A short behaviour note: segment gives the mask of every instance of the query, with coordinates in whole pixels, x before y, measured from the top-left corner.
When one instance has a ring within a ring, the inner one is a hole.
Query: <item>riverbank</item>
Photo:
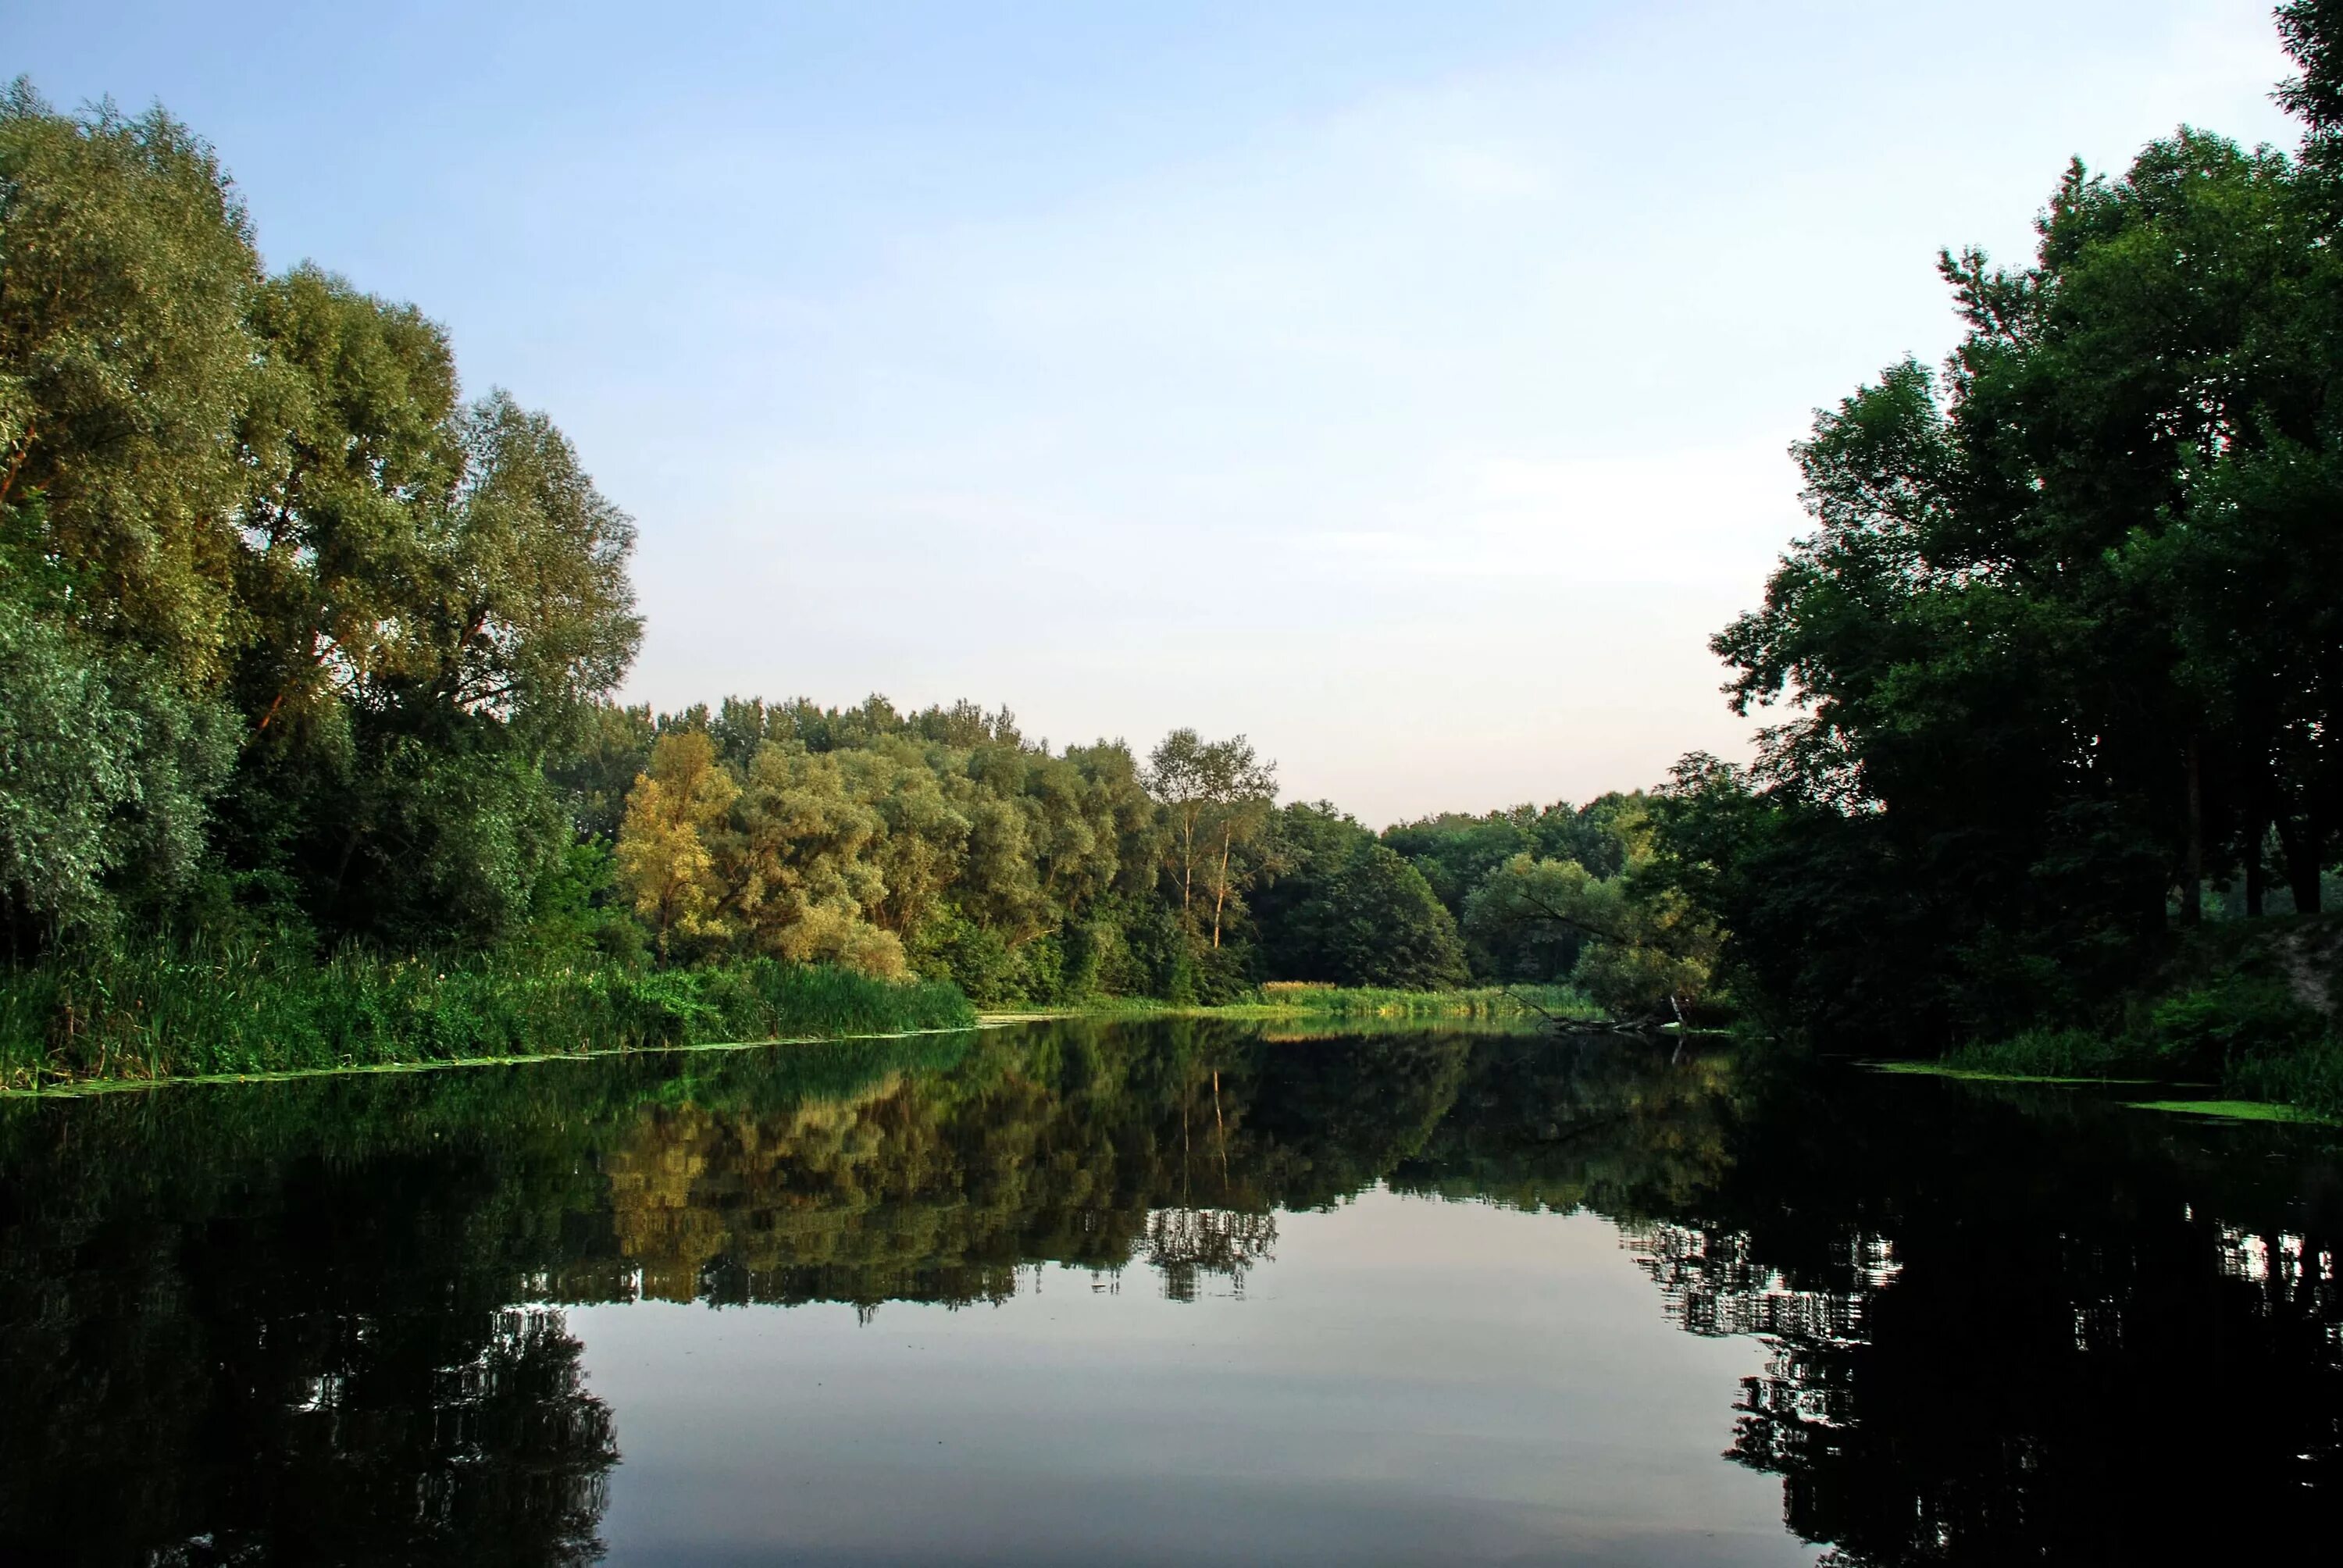
[[[395,1071],[608,1055],[628,1051],[881,1038],[1038,1019],[1202,1018],[1337,1028],[1442,1022],[1600,1021],[1603,1011],[1569,986],[1493,987],[1427,991],[1273,983],[1236,1002],[1193,1006],[1142,998],[1096,998],[1068,1006],[979,1012],[957,988],[943,982],[887,983],[845,970],[753,960],[707,968],[646,970],[583,962],[484,958],[450,967],[347,953],[321,963],[288,960],[258,946],[225,946],[199,953],[117,952],[0,974],[0,1093],[92,1092],[170,1081],[250,1081],[341,1072]]]
[[[2273,1116],[2343,1121],[2343,1018],[2338,1018],[2338,998],[2343,998],[2343,914],[2217,921],[2183,940],[2154,985],[2122,1001],[2097,1028],[2047,1028],[1960,1047],[1933,1062],[1880,1065],[1959,1077],[2039,1081],[2182,1083],[2217,1089],[2217,1098],[2156,1102],[2157,1108],[2270,1107]]]
[[[1546,1019],[1582,1022],[1599,1021],[1605,1015],[1581,993],[1568,986],[1490,987],[1418,991],[1272,982],[1241,1000],[1214,1004],[1177,1003],[1145,998],[1100,998],[1060,1007],[987,1010],[986,1020],[1005,1021],[1055,1018],[1140,1019],[1164,1017],[1191,1017],[1275,1021],[1303,1020],[1458,1020]]]
[[[344,954],[321,963],[289,960],[261,948],[236,946],[191,953],[100,953],[75,962],[0,972],[0,1090],[443,1065],[782,1039],[818,1040],[972,1027],[977,1011],[958,989],[946,983],[890,983],[839,970],[756,960],[704,969],[639,971],[613,965],[491,958],[443,968],[423,960]]]

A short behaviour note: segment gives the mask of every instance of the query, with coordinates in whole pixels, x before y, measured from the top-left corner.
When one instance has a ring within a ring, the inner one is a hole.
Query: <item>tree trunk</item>
[[[2201,748],[2198,736],[2190,734],[2186,751],[2187,792],[2187,847],[2181,915],[2186,925],[2196,926],[2203,921],[2202,896],[2204,870],[2201,771]]]
[[[1212,946],[1216,950],[1220,947],[1222,911],[1228,885],[1228,869],[1233,825],[1224,825],[1223,839],[1219,877],[1214,890],[1213,916]]]
[[[1192,809],[1183,813],[1182,819],[1182,912],[1184,925],[1190,908],[1194,859],[1193,840],[1194,817]]]
[[[2263,853],[2268,827],[2258,819],[2250,829],[2245,858],[2245,889],[2247,915],[2250,918],[2259,918],[2265,914],[2267,874]]]
[[[2297,913],[2318,913],[2320,907],[2320,870],[2323,859],[2323,835],[2308,817],[2298,820],[2281,817],[2277,823],[2285,860],[2287,879],[2293,893]]]

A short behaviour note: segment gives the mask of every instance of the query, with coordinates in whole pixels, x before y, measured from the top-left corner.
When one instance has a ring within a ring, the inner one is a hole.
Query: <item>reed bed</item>
[[[1433,1018],[1505,1018],[1544,1015],[1580,1020],[1596,1020],[1603,1013],[1570,986],[1485,987],[1443,990],[1404,990],[1376,988],[1272,984],[1262,988],[1259,1008],[1283,1013],[1301,1013],[1331,1017]]]
[[[1005,1020],[1019,1017],[1145,1018],[1165,1016],[1204,1016],[1244,1019],[1328,1020],[1388,1019],[1520,1020],[1539,1019],[1596,1021],[1605,1015],[1573,987],[1558,985],[1488,987],[1439,990],[1410,990],[1341,986],[1319,982],[1272,981],[1232,1001],[1212,1004],[1184,1004],[1143,998],[1091,998],[1062,1008],[997,1012],[990,1016]]]
[[[182,951],[102,951],[0,974],[0,1088],[21,1090],[58,1083],[324,1070],[638,1049],[788,1037],[828,1037],[972,1026],[976,1012],[956,987],[940,982],[890,983],[838,970],[753,960],[717,968],[646,971],[513,958],[449,965],[347,952],[322,962],[288,960],[260,946],[225,946]]]

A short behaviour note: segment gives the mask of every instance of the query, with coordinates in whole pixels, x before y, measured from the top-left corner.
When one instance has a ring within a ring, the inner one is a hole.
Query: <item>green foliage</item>
[[[2217,1073],[2250,1059],[2289,1055],[2322,1037],[2327,1024],[2318,1012],[2303,1004],[2282,980],[2237,973],[2158,1002],[2151,1011],[2148,1033],[2159,1060],[2185,1072]]]
[[[633,525],[594,488],[561,433],[499,392],[463,407],[446,336],[413,307],[379,300],[311,266],[264,276],[243,206],[212,151],[165,113],[56,115],[20,80],[0,101],[0,705],[9,709],[4,920],[15,950],[88,938],[127,913],[149,934],[218,923],[240,898],[258,927],[358,937],[397,949],[502,941],[518,933],[573,836],[545,765],[578,741],[592,704],[621,678],[640,634],[626,571]]]
[[[1054,752],[1021,739],[1010,718],[962,707],[903,716],[877,698],[851,711],[729,698],[719,709],[635,718],[606,710],[600,727],[615,751],[657,735],[622,813],[615,845],[620,883],[658,941],[679,957],[742,951],[836,962],[885,977],[917,970],[953,977],[987,1005],[1053,1001],[1102,989],[1161,988],[1194,961],[1167,956],[1157,886],[1160,819],[1127,748],[1108,742]],[[609,768],[578,772],[586,789],[607,788]]]
[[[1603,1015],[1584,995],[1566,986],[1539,986],[1422,990],[1306,984],[1271,984],[1261,989],[1261,1005],[1265,1009],[1315,1017],[1352,1020],[1373,1018],[1458,1018],[1564,1019],[1591,1021]]]
[[[1246,895],[1261,867],[1256,851],[1269,829],[1276,790],[1274,762],[1261,761],[1244,735],[1206,743],[1192,728],[1173,730],[1151,754],[1144,781],[1163,811],[1162,872],[1177,894],[1182,920],[1191,930],[1210,932],[1210,947],[1217,955],[1226,928],[1244,915]],[[1216,977],[1233,968],[1232,960],[1199,958]]]
[[[1575,860],[1537,859],[1523,852],[1490,875],[1466,902],[1466,930],[1483,950],[1521,949],[1525,932],[1567,932],[1576,944],[1573,982],[1617,1018],[1685,1019],[1709,999],[1723,936],[1705,909],[1654,855],[1650,808],[1640,797],[1623,799],[1603,825],[1616,850],[1612,875],[1600,877]]]
[[[348,950],[322,964],[253,944],[217,941],[194,950],[103,948],[32,970],[0,971],[0,1087],[21,1089],[51,1082],[312,1070],[587,1052],[717,1041],[966,1027],[975,1017],[964,997],[949,984],[882,982],[842,970],[751,960],[715,968],[646,972],[510,955],[441,968],[421,959],[380,959]]]
[[[2186,129],[2145,148],[2119,180],[2070,167],[2052,196],[2031,261],[2013,269],[1966,250],[1940,262],[1967,333],[1940,373],[1906,360],[1823,414],[1796,452],[1815,529],[1784,557],[1757,608],[1716,636],[1736,710],[1775,709],[1752,770],[1691,758],[1655,809],[1660,870],[1723,920],[1736,993],[1771,1024],[1816,1040],[1919,1053],[2030,1031],[2106,1030],[2128,999],[2151,990],[2210,885],[2242,884],[2247,912],[2261,915],[2274,869],[2301,912],[2316,911],[2343,805],[2343,770],[2331,746],[2343,621],[2343,551],[2331,523],[2343,497],[2343,263],[2338,263],[2330,6],[2306,3],[2283,10],[2280,29],[2306,72],[2283,95],[2309,123],[2304,159]],[[2157,1033],[2167,1053],[2208,1061],[2284,1023],[2258,1002],[2229,995],[2174,1002]]]
[[[0,293],[0,506],[38,494],[46,501],[41,545],[96,589],[71,613],[87,632],[140,649],[198,689],[221,675],[240,618],[232,592],[237,465],[229,436],[246,397],[254,354],[243,311],[259,272],[247,217],[211,149],[157,108],[130,119],[107,106],[76,117],[55,114],[21,77],[0,96],[0,245],[7,282]]]
[[[1575,809],[1564,801],[1541,809],[1522,805],[1478,817],[1449,813],[1393,826],[1382,835],[1383,840],[1415,866],[1463,930],[1470,966],[1476,978],[1549,981],[1570,975],[1584,944],[1583,933],[1555,922],[1473,920],[1470,910],[1473,897],[1515,856],[1584,866],[1598,878],[1616,877],[1624,864],[1626,846],[1619,827],[1643,797],[1612,792]]]
[[[2225,1069],[2221,1081],[2226,1091],[2252,1100],[2296,1107],[2333,1121],[2343,1121],[2343,1042],[2329,1032],[2286,1052],[2257,1052],[2233,1060]]]
[[[1329,883],[1375,839],[1366,828],[1328,801],[1290,803],[1274,812],[1267,827],[1262,876],[1250,900],[1256,938],[1255,960],[1262,977],[1272,980],[1331,979],[1318,924]]]
[[[192,882],[203,859],[205,808],[233,761],[232,727],[218,705],[181,693],[146,654],[96,639],[54,611],[65,591],[44,593],[42,562],[0,536],[0,924],[28,923],[45,935],[68,927],[108,928],[126,907],[149,910]],[[0,509],[0,528],[15,534],[35,507]]]
[[[1550,848],[1551,833],[1542,832],[1556,816],[1568,817],[1571,809],[1565,804],[1538,813],[1526,805],[1477,818],[1454,812],[1398,824],[1380,835],[1383,842],[1412,863],[1451,912],[1461,920],[1467,897],[1495,869],[1519,853],[1538,853]]]
[[[2138,1043],[2080,1030],[2029,1030],[2004,1040],[1970,1044],[1945,1056],[1941,1065],[1956,1072],[2034,1078],[2082,1080],[2137,1077],[2147,1068]]]
[[[1357,845],[1344,863],[1326,878],[1320,891],[1293,912],[1294,950],[1306,955],[1309,968],[1300,978],[1329,979],[1345,985],[1413,990],[1459,986],[1469,979],[1455,923],[1423,876],[1395,851],[1377,841]]]
[[[2097,1028],[2036,1029],[1996,1041],[1966,1044],[1944,1057],[1944,1065],[1956,1070],[2060,1078],[2119,1078],[2217,1084],[2231,1095],[2283,1101],[2329,1116],[2343,1111],[2343,1050],[2327,1000],[2331,977],[2314,960],[2332,938],[2331,920],[2314,920],[2210,928],[2185,945],[2157,987],[2131,1001],[2123,1019],[2111,1017]]]

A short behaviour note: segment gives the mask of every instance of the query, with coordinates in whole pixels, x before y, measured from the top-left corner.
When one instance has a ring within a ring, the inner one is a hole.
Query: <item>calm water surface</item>
[[[1046,1024],[901,1041],[619,1059],[0,1104],[0,1561],[151,1563],[1976,1563],[2325,1558],[2343,1487],[2343,1184],[2331,1133],[2200,1123],[2126,1110],[2103,1095],[1678,1060],[1643,1045],[1437,1030],[1305,1040],[1219,1022]]]

